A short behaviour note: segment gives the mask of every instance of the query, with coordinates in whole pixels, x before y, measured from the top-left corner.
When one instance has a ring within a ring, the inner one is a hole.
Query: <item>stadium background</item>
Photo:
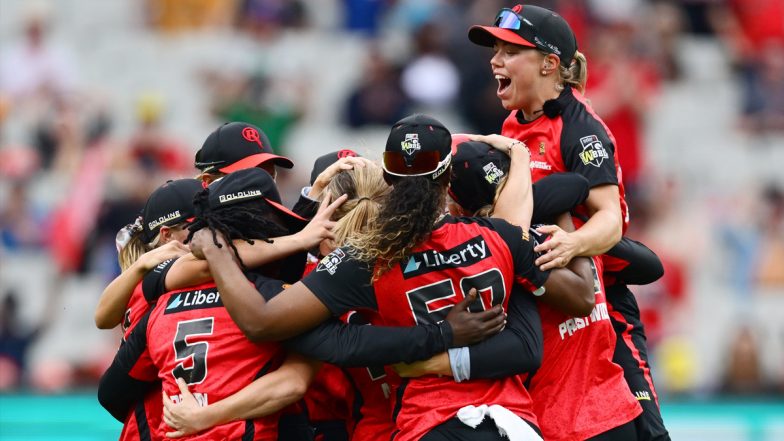
[[[499,7],[513,2],[454,0],[111,0],[63,0],[46,3],[21,0],[0,0],[0,388],[0,439],[113,439],[120,428],[93,397],[97,380],[116,349],[120,333],[96,330],[91,316],[102,288],[117,272],[113,238],[118,228],[132,219],[151,190],[168,178],[193,175],[192,157],[207,134],[225,120],[247,120],[264,128],[279,152],[295,160],[295,169],[278,177],[285,198],[292,203],[308,176],[313,158],[326,151],[349,147],[377,159],[391,122],[419,110],[441,118],[454,132],[497,132],[504,114],[495,97],[496,84],[488,68],[489,53],[467,43],[467,25],[490,22]],[[636,289],[645,320],[663,413],[675,440],[784,440],[784,172],[784,0],[556,0],[531,2],[559,10],[573,26],[589,62],[588,97],[619,139],[631,207],[632,237],[644,241],[664,259],[667,275],[655,285]],[[34,51],[29,48],[36,35],[44,37]]]

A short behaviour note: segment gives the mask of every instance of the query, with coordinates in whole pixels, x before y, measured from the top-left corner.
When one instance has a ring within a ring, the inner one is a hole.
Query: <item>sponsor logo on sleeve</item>
[[[401,269],[403,273],[403,277],[406,279],[430,272],[451,268],[464,267],[469,266],[491,256],[492,255],[487,244],[481,236],[477,236],[469,240],[448,250],[441,251],[433,250],[429,250],[413,253],[408,260],[401,262]]]
[[[219,307],[223,306],[219,293],[216,287],[211,288],[193,290],[191,291],[184,291],[172,296],[168,299],[164,314],[170,314],[193,310]]]
[[[608,153],[601,142],[596,135],[590,135],[579,139],[582,146],[582,150],[579,154],[579,157],[584,165],[590,165],[598,167],[602,164],[603,160],[608,158]]]
[[[336,271],[339,264],[343,261],[346,256],[345,252],[340,249],[336,249],[331,253],[323,258],[319,263],[316,269],[317,272],[326,271],[331,275],[334,275]]]

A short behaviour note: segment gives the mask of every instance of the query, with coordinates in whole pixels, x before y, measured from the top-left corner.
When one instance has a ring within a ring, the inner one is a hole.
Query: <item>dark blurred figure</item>
[[[41,210],[35,208],[28,194],[27,181],[16,181],[11,184],[5,203],[0,211],[0,234],[3,249],[10,251],[19,251],[29,249],[38,249],[44,244],[44,238],[42,234],[45,215]]]
[[[741,118],[741,126],[753,134],[769,131],[784,131],[784,18],[784,0],[728,0],[725,6],[713,8],[711,17],[717,33],[723,41],[737,72],[742,91]]]
[[[345,113],[345,121],[351,128],[357,128],[369,125],[378,125],[389,126],[403,117],[408,113],[410,104],[400,86],[400,70],[387,61],[376,47],[370,47],[367,56],[361,82],[351,93],[347,99]]]
[[[266,40],[278,37],[281,29],[286,28],[302,29],[307,27],[308,23],[304,4],[299,0],[241,0],[237,16],[239,27],[259,39]]]
[[[151,174],[157,173],[170,177],[175,177],[192,172],[192,157],[181,142],[177,142],[174,136],[166,135],[163,125],[163,103],[161,98],[152,94],[146,94],[138,98],[136,105],[137,127],[135,131],[131,136],[129,143],[129,160]]]
[[[765,382],[763,376],[758,343],[751,329],[747,326],[742,326],[735,334],[727,349],[726,362],[726,367],[720,387],[720,393],[734,395],[758,395],[766,392]]]
[[[401,77],[401,85],[404,92],[414,104],[430,109],[442,109],[453,104],[457,97],[460,86],[460,80],[459,73],[454,63],[446,55],[446,30],[439,20],[425,23],[416,29],[413,38],[413,54],[410,60],[404,67]]]
[[[14,290],[8,290],[0,301],[0,369],[3,373],[0,377],[0,390],[12,390],[26,384],[28,371],[27,357],[29,350],[48,328],[55,316],[56,307],[54,290],[45,301],[45,310],[40,320],[34,325],[26,324],[20,319],[18,296]]]
[[[380,18],[384,11],[386,4],[390,2],[386,0],[344,0],[344,29],[363,33],[368,37],[372,38],[377,36]]]

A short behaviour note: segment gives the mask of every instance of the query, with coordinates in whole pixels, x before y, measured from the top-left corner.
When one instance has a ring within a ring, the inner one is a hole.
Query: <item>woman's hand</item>
[[[173,240],[165,244],[142,255],[139,259],[140,260],[139,264],[144,270],[146,272],[163,262],[170,259],[180,257],[190,252],[189,249],[179,241]]]
[[[543,255],[536,259],[535,263],[543,271],[552,269],[565,267],[574,257],[578,255],[580,248],[580,243],[573,233],[568,233],[556,225],[545,225],[536,229],[539,233],[551,235],[550,239],[534,248],[534,252],[543,253]]]
[[[478,294],[475,288],[471,288],[467,296],[459,303],[452,307],[445,319],[451,326],[453,336],[452,343],[452,347],[459,347],[466,346],[477,343],[501,331],[506,323],[506,316],[501,305],[496,305],[486,311],[478,312],[473,312],[468,311],[468,307],[477,299]]]
[[[164,407],[163,412],[164,422],[175,431],[166,433],[166,438],[178,438],[184,436],[193,434],[212,427],[211,422],[203,417],[200,411],[203,409],[198,403],[194,396],[189,390],[186,383],[182,378],[177,378],[177,384],[180,390],[181,401],[176,404],[163,392],[163,401]]]
[[[209,249],[222,248],[227,247],[227,243],[222,233],[216,232],[214,237],[212,231],[208,228],[202,228],[194,234],[189,244],[190,246],[190,251],[196,258],[204,260],[205,258],[204,252]],[[217,239],[218,245],[215,244],[215,239]]]
[[[338,207],[346,201],[348,195],[342,195],[330,204],[331,196],[328,192],[321,202],[317,213],[305,227],[299,232],[295,234],[302,250],[310,250],[317,246],[325,239],[334,239],[334,234],[332,231],[336,223],[330,219]],[[352,158],[342,158],[346,160]]]
[[[308,197],[312,199],[318,199],[323,189],[327,187],[335,175],[345,170],[350,170],[356,168],[362,168],[369,165],[374,167],[375,163],[366,158],[358,157],[345,157],[339,159],[328,167],[318,175],[311,188]]]
[[[438,375],[447,375],[452,376],[452,373],[448,353],[444,352],[436,355],[427,360],[415,362],[410,364],[400,363],[393,365],[392,367],[400,377],[407,378],[419,377],[425,375],[433,374]]]

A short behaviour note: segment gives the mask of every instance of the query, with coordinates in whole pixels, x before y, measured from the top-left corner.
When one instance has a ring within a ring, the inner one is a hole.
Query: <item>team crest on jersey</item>
[[[414,133],[415,134],[406,134],[404,141],[401,142],[401,146],[404,153],[410,156],[417,151],[421,150],[421,146],[418,138],[418,134]]]
[[[316,269],[317,272],[323,271],[327,271],[330,275],[334,275],[336,271],[338,266],[343,260],[346,256],[345,252],[340,249],[336,249],[331,253],[323,258],[319,263]]]
[[[485,177],[486,181],[490,184],[498,184],[500,180],[504,175],[504,173],[501,169],[497,167],[495,163],[491,162],[482,167],[485,173]]]
[[[603,160],[608,158],[608,153],[596,135],[590,135],[580,139],[580,142],[583,148],[579,155],[580,158],[584,165],[590,165],[598,167],[602,164]]]
[[[450,249],[442,251],[430,250],[413,253],[408,260],[400,263],[403,276],[406,279],[430,272],[449,268],[466,267],[492,256],[489,248],[487,244],[481,236],[477,236]]]
[[[199,309],[219,307],[223,306],[217,287],[202,289],[181,292],[170,296],[167,302],[164,314],[170,314]]]
[[[539,154],[541,155],[545,155],[546,151],[545,143],[543,142],[539,142]]]

